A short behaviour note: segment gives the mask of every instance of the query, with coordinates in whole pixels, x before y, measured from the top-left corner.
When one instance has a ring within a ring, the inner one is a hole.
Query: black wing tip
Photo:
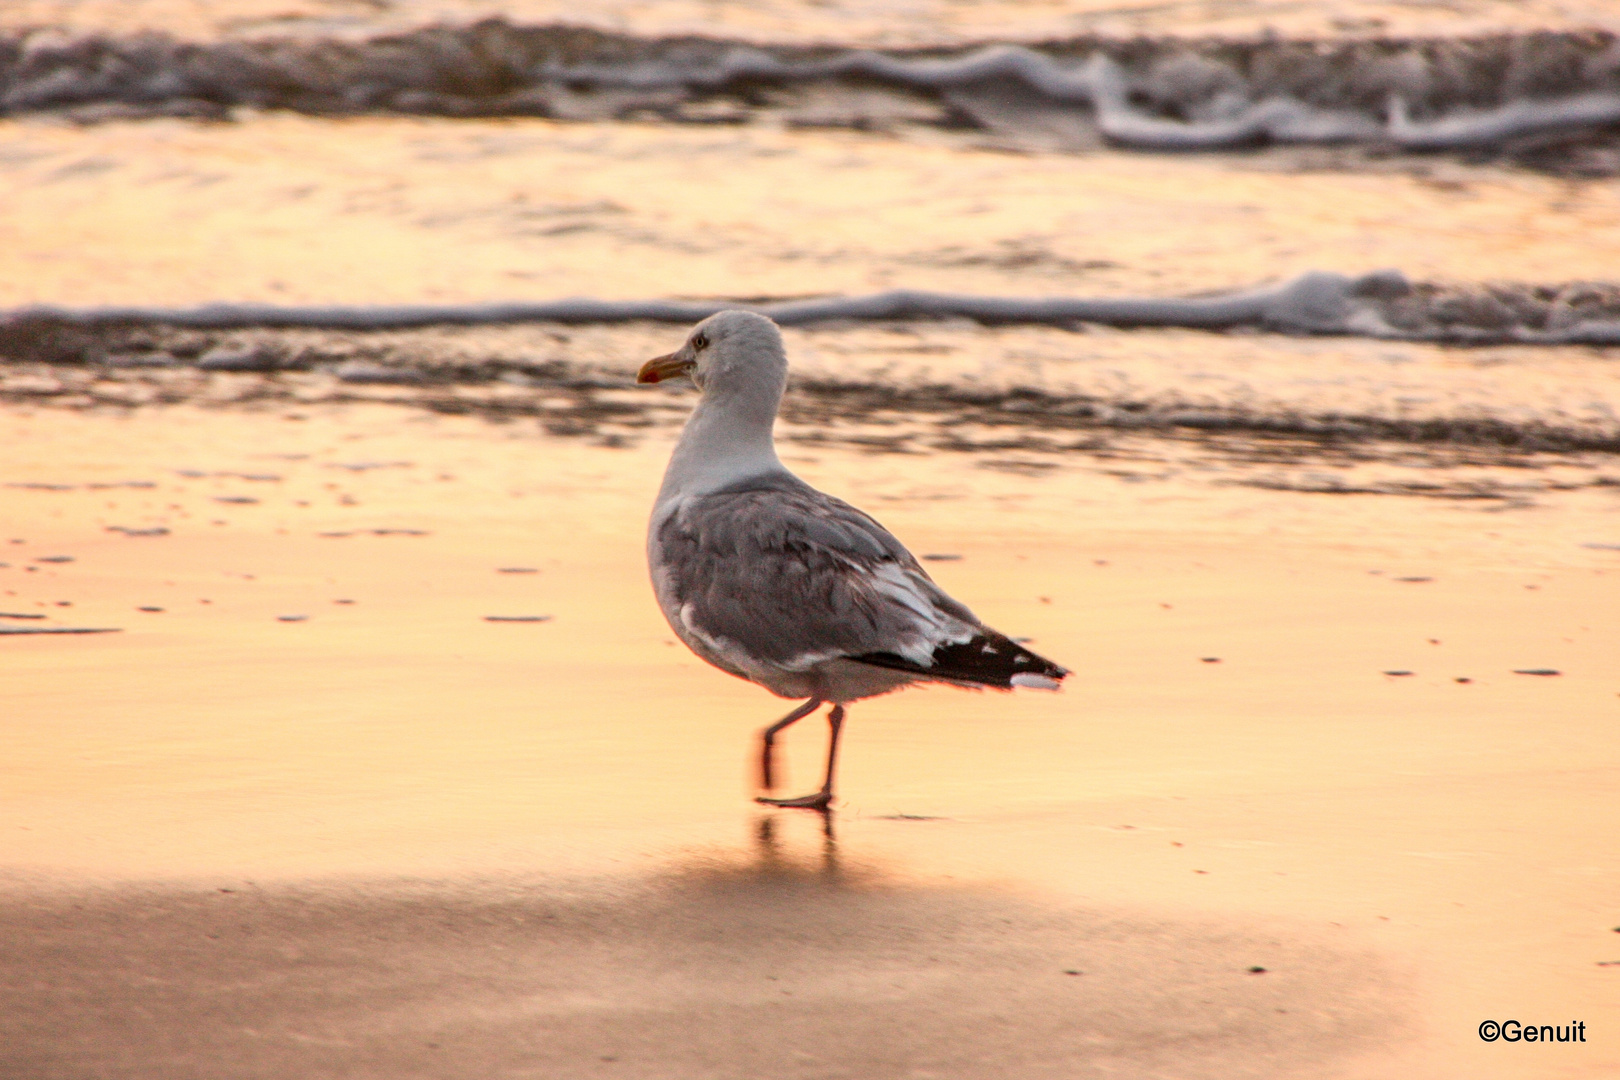
[[[848,657],[855,661],[916,674],[926,678],[1009,690],[1021,687],[1056,690],[1071,671],[1027,649],[997,632],[986,629],[967,642],[941,646],[934,651],[929,665],[922,665],[893,653],[880,652]]]

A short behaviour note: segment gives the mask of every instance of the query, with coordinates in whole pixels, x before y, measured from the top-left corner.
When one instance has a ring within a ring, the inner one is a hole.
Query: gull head
[[[776,386],[778,395],[785,381],[787,360],[779,328],[771,319],[753,312],[728,309],[706,318],[692,329],[681,348],[646,362],[639,370],[636,382],[644,384],[656,383],[682,375],[690,377],[700,390],[708,393],[757,386]]]

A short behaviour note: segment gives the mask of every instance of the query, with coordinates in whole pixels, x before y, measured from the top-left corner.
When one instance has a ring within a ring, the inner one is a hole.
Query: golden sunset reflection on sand
[[[1187,478],[1145,485],[1074,464],[1022,473],[976,467],[975,455],[889,455],[789,447],[787,461],[815,484],[868,508],[916,552],[961,555],[926,565],[982,617],[1076,669],[1062,695],[913,691],[857,705],[847,731],[835,854],[849,872],[906,889],[969,889],[969,908],[1006,896],[1024,922],[1057,910],[1177,926],[1211,923],[1263,953],[1350,969],[1297,987],[1347,1024],[1310,1036],[1349,1075],[1511,1076],[1519,1066],[1471,1033],[1485,1009],[1596,1017],[1610,974],[1611,813],[1620,689],[1612,660],[1620,571],[1612,550],[1582,544],[1611,534],[1614,497],[1599,489],[1551,495],[1534,508],[1486,513],[1440,500],[1264,491]],[[286,411],[173,407],[104,415],[12,407],[2,417],[10,457],[0,511],[0,610],[47,615],[38,625],[123,628],[115,635],[6,637],[7,744],[0,857],[14,889],[35,897],[125,889],[386,892],[388,881],[437,883],[439,900],[519,881],[527,891],[638,889],[712,867],[759,867],[767,857],[827,870],[813,814],[763,815],[748,802],[754,734],[786,706],[673,647],[645,584],[642,529],[671,433],[612,449],[509,425],[374,406]],[[803,725],[786,742],[790,787],[819,768],[821,725]],[[1569,1075],[1599,1075],[1609,1049],[1600,1042],[1558,1050]],[[1109,945],[1107,962],[1151,983],[1148,951]],[[552,616],[546,623],[489,623],[489,616]],[[776,820],[774,848],[758,847],[763,819]],[[169,528],[168,535],[130,536],[107,528]],[[1400,1025],[1367,1003],[1385,997]]]

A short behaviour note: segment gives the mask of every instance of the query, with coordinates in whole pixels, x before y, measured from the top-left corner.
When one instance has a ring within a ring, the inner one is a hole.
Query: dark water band
[[[472,117],[527,115],[568,119],[657,118],[675,122],[736,122],[774,110],[790,123],[883,128],[889,121],[859,93],[877,86],[930,103],[935,123],[1012,131],[1047,129],[1054,114],[1074,125],[1067,142],[1102,139],[1145,150],[1206,150],[1264,143],[1353,143],[1410,151],[1512,149],[1512,144],[1563,133],[1602,132],[1620,125],[1620,41],[1608,31],[1501,34],[1468,38],[1307,41],[1082,38],[1055,42],[887,52],[829,46],[759,45],[704,38],[645,38],[566,26],[520,26],[496,19],[465,26],[436,26],[362,41],[297,37],[185,42],[161,35],[65,37],[44,32],[0,34],[0,115],[57,109],[84,121],[138,115],[226,116],[236,107],[288,109],[319,114],[398,113]],[[796,112],[780,93],[813,83],[847,91],[837,108]],[[1524,152],[1556,159],[1560,152],[1541,146]]]
[[[1088,323],[1125,327],[1170,327],[1221,330],[1243,327],[1288,334],[1322,334],[1481,344],[1512,342],[1543,344],[1620,345],[1620,286],[1582,284],[1553,287],[1500,287],[1458,291],[1411,283],[1399,271],[1385,270],[1357,277],[1314,271],[1282,284],[1227,294],[1187,298],[1021,298],[900,290],[859,297],[836,297],[768,303],[705,301],[567,299],[537,302],[352,306],[285,306],[245,303],[212,303],[192,307],[118,306],[76,308],[38,305],[0,313],[0,357],[18,352],[7,347],[56,327],[165,326],[218,330],[260,328],[374,331],[441,325],[490,325],[528,322],[578,324],[648,321],[689,324],[728,307],[756,310],[789,327],[826,322],[959,318],[989,325],[1043,325],[1073,328]]]

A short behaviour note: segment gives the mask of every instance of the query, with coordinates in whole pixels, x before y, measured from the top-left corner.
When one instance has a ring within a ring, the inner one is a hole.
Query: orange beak
[[[648,361],[639,369],[636,380],[637,384],[654,384],[664,380],[686,374],[689,369],[689,362],[679,359],[678,353],[670,353]]]

